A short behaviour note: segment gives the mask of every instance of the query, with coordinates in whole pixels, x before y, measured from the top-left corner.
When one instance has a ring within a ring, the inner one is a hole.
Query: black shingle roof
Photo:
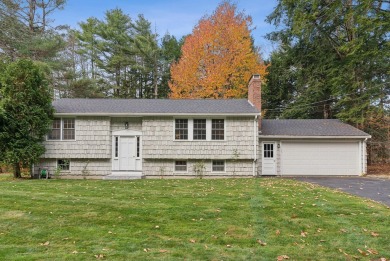
[[[245,99],[226,99],[222,100],[212,99],[182,99],[178,100],[172,99],[60,99],[53,102],[56,113],[71,114],[135,114],[192,114],[212,113],[221,114],[255,114],[260,112]]]
[[[260,136],[274,135],[281,136],[365,136],[369,137],[370,135],[350,125],[344,123],[339,120],[333,119],[289,119],[285,120],[262,120]]]

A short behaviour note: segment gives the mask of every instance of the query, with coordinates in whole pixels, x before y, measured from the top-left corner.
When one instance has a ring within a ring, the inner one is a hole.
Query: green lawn
[[[275,260],[289,257],[290,260],[377,260],[382,257],[390,258],[390,208],[368,200],[305,183],[281,179],[221,179],[107,181],[79,180],[14,180],[2,178],[0,185],[0,260],[154,260]]]

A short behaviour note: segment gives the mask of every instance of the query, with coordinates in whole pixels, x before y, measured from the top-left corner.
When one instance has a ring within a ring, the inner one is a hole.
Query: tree
[[[211,16],[207,16],[199,21],[198,25],[194,28],[192,34],[186,37],[182,50],[182,55],[178,62],[173,64],[171,68],[171,81],[168,83],[171,90],[170,98],[242,98],[247,96],[247,83],[252,74],[260,73],[265,76],[265,66],[260,60],[259,54],[255,51],[250,34],[251,18],[243,13],[237,11],[237,7],[227,2],[222,2]]]
[[[1,161],[14,166],[14,178],[21,178],[21,166],[29,166],[37,161],[40,155],[44,153],[44,147],[42,143],[46,134],[48,133],[53,113],[53,109],[51,103],[51,96],[46,77],[41,67],[30,60],[19,60],[8,65],[1,76],[1,81],[2,111],[0,115],[0,141]]]
[[[32,0],[25,1],[11,0],[0,0],[0,25],[2,29],[0,31],[0,54],[14,60],[18,58],[28,58],[46,62],[55,56],[57,52],[63,48],[63,43],[60,36],[56,31],[48,27],[51,21],[50,16],[54,11],[64,8],[65,0],[42,0],[38,1]]]
[[[390,28],[389,5],[379,0],[356,0],[336,1],[314,0],[285,1],[279,0],[276,8],[268,18],[269,22],[284,28],[268,35],[269,39],[279,42],[281,47],[276,54],[272,55],[267,93],[274,93],[278,90],[290,90],[289,100],[285,101],[281,108],[277,108],[278,104],[269,104],[268,109],[280,109],[280,117],[294,118],[298,117],[313,118],[324,117],[336,117],[348,122],[362,129],[366,128],[372,115],[382,114],[387,110],[386,106],[390,92],[389,84],[390,54],[388,35]],[[281,83],[273,80],[277,77],[273,72],[281,73],[286,72],[279,77],[286,78],[286,73],[292,77],[288,82]]]
[[[184,42],[184,37],[178,41],[173,35],[165,34],[161,41],[161,83],[159,87],[159,98],[164,98],[168,97],[170,91],[168,83],[171,78],[171,73],[170,68],[172,64],[177,62],[181,55],[181,48]]]
[[[389,5],[386,1],[376,0],[349,0],[341,1],[309,0],[287,1],[279,0],[276,8],[267,18],[269,22],[273,23],[283,29],[269,34],[268,38],[280,43],[281,47],[271,57],[267,84],[264,89],[263,97],[265,101],[266,117],[299,118],[338,118],[372,134],[372,142],[381,144],[382,151],[380,153],[385,158],[389,156],[385,153],[389,138],[389,121],[390,109],[389,105],[390,89],[389,73],[390,69],[390,51],[389,34],[390,28]]]

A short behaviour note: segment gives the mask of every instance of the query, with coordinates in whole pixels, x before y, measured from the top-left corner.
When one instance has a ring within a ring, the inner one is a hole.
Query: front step
[[[111,174],[103,177],[104,180],[127,180],[138,179],[142,179],[143,177],[142,172],[112,172]]]

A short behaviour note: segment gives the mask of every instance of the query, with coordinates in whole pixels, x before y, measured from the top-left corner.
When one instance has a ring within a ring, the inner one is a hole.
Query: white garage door
[[[282,142],[281,147],[281,169],[282,175],[360,175],[359,160],[359,142]]]

